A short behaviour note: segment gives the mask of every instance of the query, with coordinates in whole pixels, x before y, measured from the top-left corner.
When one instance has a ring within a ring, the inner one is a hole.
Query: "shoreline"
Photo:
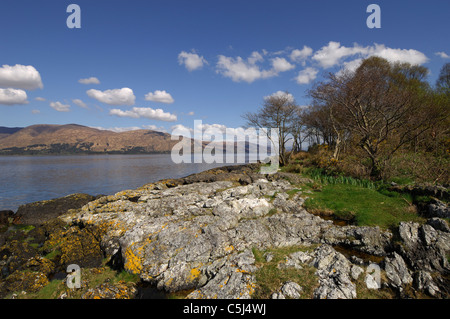
[[[20,155],[0,157],[0,165],[2,165],[4,183],[0,190],[0,210],[12,210],[16,212],[20,206],[44,200],[51,200],[77,193],[85,193],[95,196],[102,194],[110,195],[125,189],[131,189],[166,178],[182,178],[194,173],[198,173],[216,167],[221,167],[229,165],[246,165],[239,163],[186,163],[176,164],[172,162],[169,154],[116,154],[78,155],[49,155],[27,156]]]

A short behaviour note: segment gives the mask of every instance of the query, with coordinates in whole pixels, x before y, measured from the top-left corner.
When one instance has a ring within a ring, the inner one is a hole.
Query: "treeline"
[[[279,144],[281,165],[286,165],[294,152],[300,151],[305,142],[309,145],[309,149],[316,157],[316,165],[331,170],[339,171],[358,177],[369,177],[373,179],[388,179],[394,176],[403,176],[430,182],[448,184],[449,178],[450,136],[449,132],[450,96],[450,62],[443,66],[436,84],[432,85],[427,82],[428,69],[422,66],[405,63],[391,63],[380,57],[370,57],[362,62],[360,66],[353,72],[343,70],[336,73],[329,73],[322,82],[317,82],[307,94],[311,99],[311,105],[307,107],[299,107],[289,93],[266,98],[262,107],[258,112],[243,114],[249,126],[280,128]],[[292,145],[293,152],[288,152],[288,145]]]

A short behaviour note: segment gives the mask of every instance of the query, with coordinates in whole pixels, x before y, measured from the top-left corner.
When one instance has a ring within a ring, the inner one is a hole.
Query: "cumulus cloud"
[[[415,65],[420,65],[425,63],[429,60],[426,55],[419,51],[412,49],[395,49],[389,48],[382,44],[375,44],[375,47],[370,47],[369,52],[369,56],[378,56],[386,59],[391,62],[404,62],[409,63]]]
[[[292,94],[282,91],[278,91],[268,96],[266,96],[265,95],[264,100],[268,100],[269,98],[276,97],[286,97],[288,101],[288,102],[292,103],[294,102],[294,98]]]
[[[174,100],[170,94],[164,90],[157,90],[154,92],[149,92],[149,93],[145,95],[145,100],[150,101],[168,104],[170,104],[174,102]]]
[[[284,72],[296,68],[284,58],[278,57],[271,59],[272,68],[264,70],[257,63],[263,62],[264,58],[262,54],[256,51],[255,51],[245,60],[239,56],[235,58],[219,55],[216,72],[222,74],[223,76],[231,78],[233,81],[238,82],[244,81],[250,83],[254,82],[255,80],[268,78],[278,76],[280,72]],[[262,53],[266,55],[267,51]]]
[[[114,109],[110,110],[109,115],[115,115],[120,117],[141,118],[145,118],[155,120],[166,121],[171,122],[177,120],[177,116],[168,112],[165,112],[161,109],[144,108],[134,107],[130,110],[124,111],[120,109]]]
[[[308,84],[314,80],[316,78],[319,71],[316,69],[312,67],[307,67],[307,68],[299,72],[298,74],[295,78],[296,82],[301,85],[302,84]]]
[[[52,108],[59,112],[69,112],[70,110],[70,105],[66,104],[62,104],[62,103],[58,101],[56,102],[51,102],[50,105]]]
[[[313,49],[305,45],[302,50],[296,49],[292,50],[290,57],[291,61],[299,63],[300,61],[304,65],[307,58],[313,54]]]
[[[367,58],[371,56],[378,56],[386,59],[391,62],[405,62],[413,64],[421,64],[426,63],[429,59],[422,52],[412,49],[395,49],[387,47],[382,44],[375,44],[372,46],[367,46],[365,47],[355,44],[351,47],[342,46],[339,42],[330,41],[328,45],[324,46],[313,54],[312,59],[319,63],[320,66],[324,68],[329,68],[340,64],[343,60],[352,56],[356,56],[359,58]]]
[[[446,53],[442,51],[441,52],[437,52],[434,54],[444,59],[450,59],[450,56]]]
[[[0,87],[14,88],[16,89],[33,90],[39,88],[43,89],[43,84],[39,73],[33,66],[29,65],[28,66],[16,64],[15,66],[3,65],[0,69]]]
[[[36,97],[35,100],[38,101],[42,101],[40,102],[46,101],[46,99],[42,97]]]
[[[119,89],[115,89],[103,91],[98,90],[94,89],[91,89],[86,92],[88,96],[97,100],[100,102],[110,105],[133,105],[135,102],[135,96],[132,89],[128,88],[123,88]]]
[[[296,67],[290,63],[284,58],[277,57],[273,59],[272,58],[272,63],[273,71],[277,74],[280,72],[285,72],[294,68]]]
[[[42,112],[40,110],[34,109],[30,112],[33,114],[39,114]]]
[[[178,61],[180,65],[184,65],[187,69],[189,71],[197,70],[198,69],[202,68],[204,64],[208,64],[207,63],[203,56],[200,56],[193,51],[192,53],[187,53],[189,52],[182,51],[178,56]]]
[[[340,63],[341,59],[357,54],[367,54],[368,49],[359,46],[355,44],[354,47],[349,47],[341,46],[340,42],[330,41],[327,46],[322,47],[320,50],[316,51],[312,57],[312,59],[316,61],[324,68],[328,68],[336,65]]]
[[[254,81],[263,77],[263,75],[258,66],[248,61],[244,61],[241,57],[233,58],[220,55],[217,65],[217,72],[223,75],[232,79],[233,81],[238,82],[244,81],[250,83]]]
[[[87,85],[90,84],[100,84],[100,82],[98,78],[94,77],[88,77],[90,78],[85,78],[78,80],[79,83]]]
[[[82,108],[88,109],[88,106],[80,99],[73,99],[72,102],[76,105]]]
[[[6,105],[27,104],[28,104],[26,92],[20,89],[16,89],[8,88],[4,89],[0,88],[0,104]]]

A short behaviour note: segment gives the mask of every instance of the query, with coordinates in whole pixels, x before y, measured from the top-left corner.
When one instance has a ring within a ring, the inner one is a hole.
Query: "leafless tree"
[[[293,139],[292,130],[298,106],[290,93],[285,92],[283,94],[272,95],[265,98],[262,106],[256,113],[248,112],[241,116],[247,121],[247,126],[262,129],[278,128],[278,136],[274,137],[270,136],[268,130],[266,133],[272,142],[278,140],[279,160],[281,166],[282,166],[288,163],[289,157],[287,150],[288,142]]]

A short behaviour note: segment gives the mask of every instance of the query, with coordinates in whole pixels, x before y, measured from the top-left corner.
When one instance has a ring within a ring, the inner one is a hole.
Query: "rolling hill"
[[[117,154],[150,153],[168,153],[178,140],[171,140],[171,134],[148,130],[137,130],[118,133],[110,131],[97,129],[76,124],[56,125],[39,124],[30,126],[23,128],[0,128],[0,154],[5,155],[13,155],[22,154],[26,155],[45,154],[98,154],[102,153]]]
[[[117,133],[112,131],[98,129],[75,124],[59,125],[40,124],[21,128],[16,128],[0,127],[0,155],[43,155],[47,154],[51,155],[76,154],[137,154],[170,153],[174,145],[179,143],[180,139],[171,140],[171,134],[149,130],[136,130]],[[220,142],[208,142],[202,141],[202,148],[211,143],[217,151],[234,146],[235,152],[243,147],[247,153],[252,145],[247,142],[243,145],[238,142],[233,143],[231,142],[224,143]],[[197,141],[188,139],[183,141],[191,142],[191,148]]]

